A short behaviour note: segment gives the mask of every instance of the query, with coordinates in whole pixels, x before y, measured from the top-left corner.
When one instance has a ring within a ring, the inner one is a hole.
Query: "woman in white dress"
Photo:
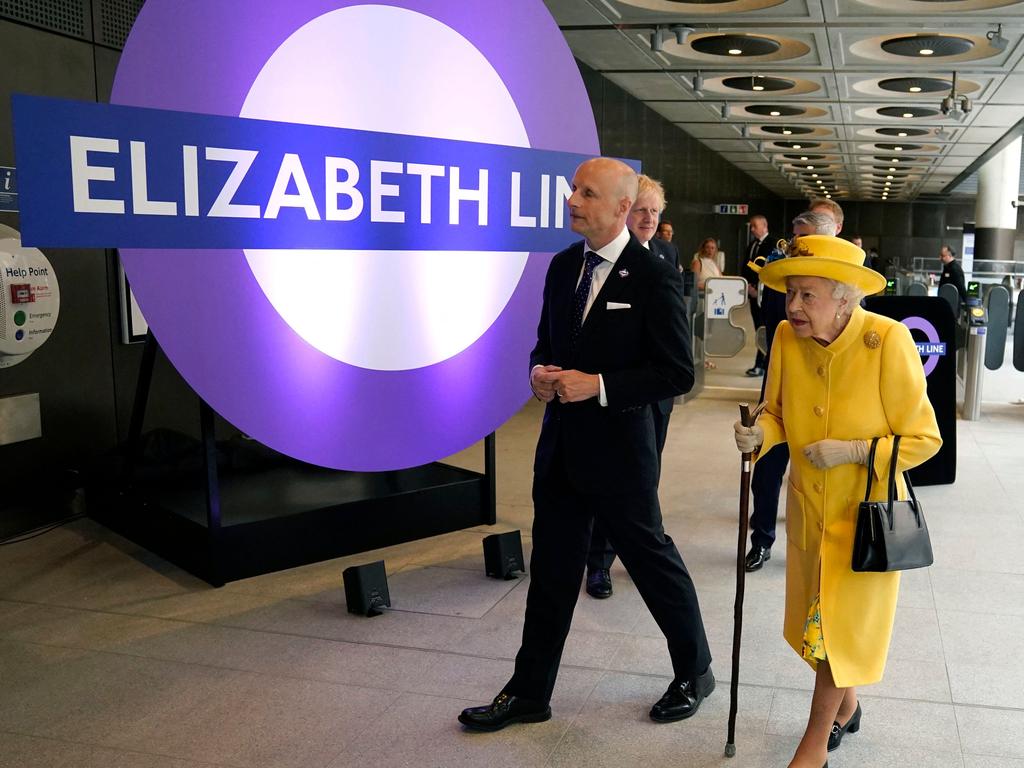
[[[718,263],[718,245],[716,239],[709,237],[702,241],[699,250],[694,256],[690,269],[695,273],[698,290],[703,290],[705,280],[710,277],[717,277],[723,275]]]

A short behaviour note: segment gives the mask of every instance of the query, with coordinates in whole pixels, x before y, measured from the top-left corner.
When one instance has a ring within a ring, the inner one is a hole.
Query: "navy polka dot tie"
[[[571,345],[575,346],[581,333],[587,301],[590,293],[594,270],[603,260],[596,252],[587,252],[583,273],[573,299],[570,334]]]

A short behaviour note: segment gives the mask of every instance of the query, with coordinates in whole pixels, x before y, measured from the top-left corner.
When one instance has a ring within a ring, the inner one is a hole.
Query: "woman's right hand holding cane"
[[[755,423],[753,426],[744,426],[741,421],[737,420],[734,424],[735,441],[738,449],[743,453],[756,453],[764,441],[764,429]]]

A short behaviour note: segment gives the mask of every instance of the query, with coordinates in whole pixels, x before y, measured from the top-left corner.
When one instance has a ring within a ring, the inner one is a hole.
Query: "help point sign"
[[[378,4],[349,0],[147,0],[124,49],[109,106],[17,95],[13,104],[24,244],[48,247],[116,247],[152,330],[173,364],[201,397],[238,427],[276,450],[308,462],[351,470],[386,470],[425,463],[458,451],[499,427],[529,396],[526,362],[534,340],[544,276],[551,254],[573,240],[564,207],[577,163],[599,152],[591,108],[574,59],[541,0],[396,0]]]

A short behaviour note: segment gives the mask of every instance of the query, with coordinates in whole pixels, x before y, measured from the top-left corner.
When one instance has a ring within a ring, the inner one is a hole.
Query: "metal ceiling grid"
[[[947,187],[1008,132],[1024,129],[1024,0],[572,0],[545,0],[577,57],[779,195],[789,196],[823,188],[839,199],[879,199],[886,180],[892,186],[891,201],[947,193]],[[965,115],[945,115],[940,108],[957,73],[956,106],[967,96],[972,108]],[[692,28],[678,43],[675,26]],[[821,156],[812,161],[799,160],[807,152]],[[660,28],[659,38],[652,47],[652,32]]]

